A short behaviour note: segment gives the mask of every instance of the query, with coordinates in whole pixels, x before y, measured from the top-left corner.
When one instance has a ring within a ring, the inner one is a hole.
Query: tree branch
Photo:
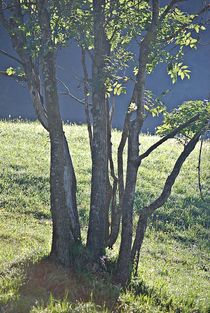
[[[84,91],[84,97],[85,113],[87,126],[89,138],[90,146],[91,153],[92,151],[92,144],[93,138],[91,122],[90,115],[89,103],[88,94],[88,72],[86,64],[86,53],[85,49],[82,48],[82,56],[81,60],[83,69],[84,77],[83,83]]]
[[[124,189],[124,175],[123,158],[123,154],[124,150],[127,140],[129,132],[130,122],[130,114],[127,110],[124,122],[123,131],[122,131],[120,143],[118,147],[117,159],[118,169],[119,190],[119,199],[120,205],[121,207],[123,197]]]
[[[201,131],[194,135],[194,136],[188,143],[185,147],[183,151],[178,158],[170,174],[166,180],[163,190],[160,196],[148,206],[143,208],[140,213],[136,230],[136,233],[132,248],[131,256],[132,264],[136,263],[135,266],[135,270],[137,271],[141,246],[143,242],[144,237],[147,225],[147,221],[154,211],[163,205],[168,199],[171,193],[172,188],[178,176],[183,164],[187,158],[194,149],[198,141],[201,134]]]
[[[201,140],[199,152],[198,161],[198,168],[197,166],[198,172],[198,185],[201,199],[203,200],[204,199],[203,194],[202,186],[201,181],[201,165],[202,155],[202,151],[204,139],[202,138]]]
[[[182,27],[179,28],[174,34],[170,36],[165,38],[165,41],[169,41],[174,38],[182,31],[186,29],[189,25],[190,24],[183,24]],[[192,19],[191,22],[195,21],[197,18],[205,12],[208,12],[206,11],[210,10],[210,4],[207,5],[198,12],[195,15]]]
[[[22,65],[24,65],[24,63],[20,60],[17,58],[13,56],[7,52],[1,49],[0,50],[0,54],[4,55],[13,60]]]
[[[140,166],[141,162],[144,158],[148,157],[150,153],[151,153],[162,144],[169,139],[172,138],[182,130],[197,120],[198,120],[199,116],[199,114],[196,115],[186,122],[182,124],[165,136],[158,141],[154,144],[145,152],[141,155],[139,157],[137,163],[138,166]]]
[[[197,132],[184,148],[183,152],[181,153],[176,162],[173,169],[170,174],[166,180],[163,190],[160,196],[148,206],[143,209],[143,212],[148,216],[150,216],[153,212],[164,204],[169,197],[171,193],[171,190],[174,184],[183,164],[187,158],[194,149],[197,143],[202,132],[202,131]]]
[[[81,104],[85,105],[85,104],[84,100],[82,100],[73,95],[70,91],[68,87],[63,81],[58,78],[57,77],[57,81],[62,84],[62,85],[66,90],[66,92],[59,92],[59,94],[64,95],[70,96],[71,98],[75,100]]]
[[[186,1],[187,0],[171,0],[171,1],[164,11],[160,17],[159,22],[160,23],[164,20],[167,15],[171,10],[172,8],[173,10],[174,5],[178,3]]]

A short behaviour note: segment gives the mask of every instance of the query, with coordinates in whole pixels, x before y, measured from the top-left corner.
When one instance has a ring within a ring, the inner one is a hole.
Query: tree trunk
[[[108,166],[107,139],[107,123],[106,121],[107,111],[105,95],[105,60],[107,49],[106,35],[104,29],[104,12],[105,0],[93,0],[94,22],[94,47],[95,45],[92,75],[92,106],[93,128],[92,151],[92,169],[91,192],[91,200],[87,246],[96,258],[97,257],[104,254],[105,250],[106,233],[107,223],[107,188]]]
[[[125,189],[123,194],[122,209],[122,228],[120,249],[118,261],[117,273],[116,280],[123,285],[127,283],[130,278],[132,268],[131,259],[131,251],[133,228],[133,206],[134,200],[137,175],[138,167],[137,168],[134,161],[137,157],[139,153],[139,133],[136,129],[135,125],[132,125],[130,131],[128,139],[128,149],[127,172]]]
[[[72,247],[80,237],[80,232],[76,207],[76,199],[75,195],[76,181],[70,156],[66,139],[63,132],[62,122],[60,114],[57,90],[55,68],[55,59],[53,46],[51,40],[50,21],[47,1],[38,1],[39,16],[41,29],[41,34],[43,46],[42,57],[41,57],[43,73],[45,98],[48,121],[48,128],[50,137],[51,149],[51,163],[50,180],[51,202],[51,208],[53,223],[53,232],[51,256],[58,262],[68,267],[72,262]]]
[[[122,215],[122,206],[124,190],[124,177],[123,158],[123,154],[126,143],[128,137],[130,122],[130,115],[127,111],[125,118],[123,129],[117,155],[117,163],[118,167],[117,170],[118,176],[117,181],[114,176],[113,192],[112,215],[111,231],[108,243],[108,245],[111,249],[115,243],[119,234],[121,217]],[[116,202],[116,190],[118,185],[119,191],[119,204],[117,207]]]
[[[64,183],[66,203],[67,207],[69,211],[69,219],[71,220],[73,235],[76,240],[80,240],[80,229],[78,213],[77,209],[76,196],[76,179],[71,157],[69,150],[68,144],[64,132],[63,135],[63,139],[64,145],[63,143],[64,163]],[[36,74],[30,61],[26,62],[25,70],[28,84],[32,99],[33,105],[37,114],[38,119],[44,128],[49,132],[48,115],[44,108],[43,104],[43,100],[40,94],[40,83],[38,75]]]
[[[172,188],[178,176],[183,164],[187,158],[194,149],[198,141],[201,134],[201,130],[195,134],[185,146],[183,151],[178,158],[171,172],[167,178],[164,186],[160,196],[149,205],[143,208],[139,216],[134,243],[133,244],[131,255],[131,259],[135,276],[137,273],[140,253],[146,230],[148,218],[152,215],[154,211],[163,205],[168,199],[171,193]]]
[[[140,255],[140,252],[144,238],[147,226],[147,222],[148,218],[145,214],[141,213],[140,213],[138,222],[136,230],[136,234],[134,242],[132,247],[131,258],[132,265],[134,272],[135,277],[137,274],[138,267]]]
[[[55,65],[53,47],[51,40],[51,32],[49,24],[50,17],[47,6],[47,1],[38,1],[37,5],[39,9],[39,16],[42,33],[42,43],[44,78],[44,83],[46,106],[42,103],[44,102],[41,93],[39,73],[35,69],[35,65],[26,48],[27,44],[27,40],[24,33],[19,31],[19,24],[24,24],[21,4],[19,1],[15,1],[13,17],[9,22],[2,14],[1,16],[4,26],[10,35],[13,47],[19,56],[25,72],[27,84],[31,94],[33,105],[37,114],[38,119],[44,128],[49,132],[51,141],[51,172],[50,177],[51,193],[51,206],[53,225],[53,233],[52,254],[57,261],[65,265],[69,265],[72,261],[70,246],[74,244],[76,240],[80,240],[80,230],[76,202],[76,181],[73,167],[67,143],[63,131],[58,102],[56,81],[55,76]]]

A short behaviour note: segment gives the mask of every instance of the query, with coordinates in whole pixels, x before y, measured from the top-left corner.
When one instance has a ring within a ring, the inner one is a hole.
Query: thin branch
[[[138,166],[140,166],[141,162],[144,158],[148,157],[150,153],[151,153],[162,144],[169,139],[172,138],[182,130],[187,127],[194,122],[199,119],[199,114],[196,115],[186,122],[182,124],[165,136],[158,141],[154,144],[145,152],[141,155],[139,157],[137,163]]]
[[[85,105],[85,104],[84,100],[82,100],[73,95],[70,91],[68,87],[63,81],[58,78],[57,77],[57,81],[62,84],[62,85],[66,90],[66,92],[59,92],[59,94],[64,95],[70,96],[71,98],[75,100],[81,104]]]
[[[88,86],[88,72],[86,64],[86,54],[85,49],[82,48],[82,58],[81,60],[83,69],[84,77],[83,83],[84,89],[84,97],[85,113],[87,126],[89,138],[91,153],[92,151],[92,144],[93,138],[91,122],[90,115],[89,103],[88,94],[89,93]]]
[[[1,49],[0,50],[0,54],[4,55],[13,60],[22,65],[24,65],[24,63],[20,60],[17,58],[13,56],[7,52]]]
[[[144,236],[146,230],[148,218],[152,215],[154,211],[163,205],[168,199],[171,193],[172,188],[176,180],[185,161],[194,149],[200,137],[202,131],[197,132],[185,147],[183,151],[178,158],[170,174],[167,178],[163,188],[162,192],[158,198],[149,205],[143,208],[140,213],[136,230],[136,233],[132,248],[131,257],[132,255],[132,264],[136,263],[137,268],[139,261],[139,254],[141,246],[143,242]]]
[[[123,158],[123,154],[124,150],[127,140],[129,132],[130,122],[130,116],[129,112],[126,112],[123,129],[121,136],[120,144],[119,144],[117,157],[118,171],[119,189],[119,199],[120,205],[121,207],[123,197],[124,189],[124,173]]]
[[[107,139],[108,157],[110,168],[110,174],[113,180],[113,184],[111,188],[112,193],[111,194],[111,221],[109,239],[108,237],[107,245],[109,248],[113,248],[112,247],[116,241],[119,233],[120,223],[121,214],[121,210],[119,206],[117,206],[116,199],[117,190],[118,182],[118,178],[115,173],[115,168],[112,154],[112,142],[111,138],[112,125],[112,121],[114,110],[115,102],[113,97],[113,102],[111,106],[111,109],[109,109],[109,103],[107,99]]]
[[[159,22],[161,23],[165,18],[168,14],[173,8],[175,4],[186,1],[187,0],[171,0],[171,1],[164,11],[160,17]]]
[[[173,39],[182,31],[186,29],[189,25],[189,23],[185,24],[183,24],[174,34],[165,38],[165,41],[169,41]],[[196,20],[199,16],[206,12],[210,10],[210,4],[207,5],[194,15],[193,19],[192,17],[191,23]]]
[[[200,144],[199,154],[198,159],[198,185],[201,199],[205,198],[203,196],[203,194],[201,180],[201,167],[202,153],[203,143],[204,141],[202,137]]]
[[[195,134],[193,138],[188,142],[183,151],[178,158],[175,164],[173,169],[170,174],[167,178],[162,192],[160,196],[153,202],[147,207],[144,208],[144,212],[149,216],[158,208],[162,206],[166,201],[169,197],[171,193],[171,190],[180,171],[183,164],[187,158],[194,149],[196,145],[199,140],[201,134],[201,130],[199,132]]]

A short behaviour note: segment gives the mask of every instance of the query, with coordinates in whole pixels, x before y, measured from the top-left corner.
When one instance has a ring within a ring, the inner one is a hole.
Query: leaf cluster
[[[164,120],[162,125],[157,128],[157,134],[162,136],[169,133],[180,125],[186,122],[195,116],[199,114],[197,121],[191,124],[186,128],[181,131],[178,135],[179,136],[183,137],[187,140],[192,137],[196,133],[202,131],[204,132],[208,130],[210,126],[209,124],[210,118],[210,104],[207,100],[201,101],[203,100],[197,100],[195,101],[189,101],[185,102],[176,109],[171,112],[166,112],[164,115]]]

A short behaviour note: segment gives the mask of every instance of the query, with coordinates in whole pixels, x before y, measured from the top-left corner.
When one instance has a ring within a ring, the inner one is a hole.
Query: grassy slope
[[[49,206],[49,139],[47,134],[37,123],[7,122],[0,122],[0,274],[0,313],[2,307],[3,312],[52,312],[98,312],[99,308],[95,307],[93,303],[72,305],[66,300],[58,303],[51,299],[47,309],[43,310],[51,292],[55,298],[63,297],[67,288],[71,301],[96,299],[96,303],[106,302],[110,308],[118,297],[118,289],[110,286],[105,286],[103,282],[91,280],[87,273],[80,277],[56,268],[51,264],[36,262],[48,254],[50,248],[51,232],[51,224]],[[152,218],[143,247],[139,271],[140,277],[133,282],[132,289],[119,295],[118,309],[125,312],[210,312],[209,251],[208,241],[209,237],[209,198],[204,202],[200,199],[197,184],[197,163],[198,149],[190,156],[179,176],[169,201]],[[167,175],[183,146],[171,140],[151,155],[143,164],[140,170],[136,199],[136,211],[143,205],[151,201],[160,192]],[[82,126],[66,126],[65,130],[69,140],[78,180],[78,203],[82,225],[86,229],[88,214],[91,169],[86,128]],[[202,167],[202,181],[206,196],[210,183],[210,143],[204,144]],[[142,136],[141,141],[143,151],[158,138],[147,136]],[[113,141],[115,150],[121,134],[115,131]],[[108,251],[109,257],[114,259],[116,255],[115,251]],[[34,301],[38,301],[33,309]],[[10,305],[11,300],[16,304]]]

